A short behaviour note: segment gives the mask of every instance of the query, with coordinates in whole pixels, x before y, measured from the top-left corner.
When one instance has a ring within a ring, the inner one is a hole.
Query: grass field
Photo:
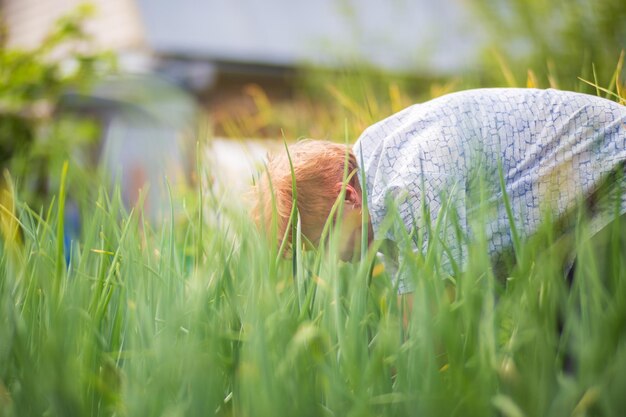
[[[470,260],[466,270],[452,279],[437,268],[444,248],[434,243],[424,255],[402,248],[410,259],[416,286],[415,307],[405,327],[400,304],[388,276],[371,251],[355,264],[339,262],[334,250],[337,238],[331,227],[328,250],[304,251],[297,244],[292,258],[286,259],[256,231],[241,203],[199,190],[171,199],[171,214],[159,225],[144,223],[140,210],[126,210],[118,193],[95,189],[78,198],[83,221],[80,238],[64,249],[64,209],[68,176],[64,174],[56,197],[46,206],[30,207],[8,186],[2,198],[4,228],[0,264],[0,416],[460,416],[620,416],[626,409],[626,262],[612,245],[611,266],[599,265],[587,243],[584,222],[575,233],[579,267],[570,288],[561,272],[550,224],[533,240],[519,244],[516,265],[503,280],[496,278],[487,255],[486,242],[479,236],[468,245]],[[363,106],[337,90],[330,90],[348,116],[332,128],[350,138],[371,120],[381,118],[408,100],[391,87],[385,101],[369,97]]]

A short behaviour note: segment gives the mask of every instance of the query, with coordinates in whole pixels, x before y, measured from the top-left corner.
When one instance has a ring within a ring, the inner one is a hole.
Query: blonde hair
[[[338,184],[342,183],[347,162],[348,183],[360,192],[359,180],[356,172],[358,168],[356,158],[348,146],[327,141],[317,140],[303,140],[288,147],[288,155],[286,150],[269,156],[266,167],[254,188],[254,203],[253,216],[258,226],[268,232],[272,231],[274,212],[276,221],[278,243],[280,244],[287,228],[293,203],[292,186],[292,173],[289,156],[293,165],[293,173],[295,178],[297,206],[300,216],[302,234],[314,245],[319,244],[320,234],[338,195]],[[287,243],[291,243],[291,231],[287,235]]]

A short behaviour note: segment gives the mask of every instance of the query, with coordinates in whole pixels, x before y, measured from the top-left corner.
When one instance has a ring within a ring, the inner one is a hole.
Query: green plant
[[[53,28],[36,48],[29,51],[7,46],[7,35],[0,36],[0,169],[7,169],[30,194],[29,199],[44,194],[49,186],[56,188],[59,183],[58,173],[62,162],[95,138],[96,128],[87,121],[70,118],[56,112],[55,107],[61,95],[71,90],[87,90],[97,76],[110,71],[113,65],[112,57],[106,53],[94,51],[92,39],[84,27],[84,23],[95,11],[92,6],[82,5],[73,12],[59,19]],[[51,184],[47,182],[51,175]]]
[[[583,0],[567,1],[531,0],[473,0],[467,3],[476,13],[482,26],[486,31],[488,49],[484,55],[484,67],[486,83],[505,83],[510,86],[525,86],[528,79],[536,87],[550,87],[592,92],[588,86],[577,81],[577,77],[592,79],[596,77],[603,84],[608,83],[622,50],[626,49],[626,4],[620,0],[606,0],[591,2]],[[619,79],[625,79],[622,72]]]
[[[146,416],[405,415],[454,416],[586,415],[609,416],[619,414],[624,406],[626,355],[626,298],[624,258],[617,252],[606,252],[613,265],[608,276],[600,270],[586,240],[586,225],[581,221],[574,238],[581,266],[569,288],[562,275],[553,225],[548,221],[535,238],[516,244],[517,263],[502,280],[494,273],[487,252],[487,243],[480,233],[467,243],[468,268],[451,278],[437,266],[446,249],[435,241],[425,253],[414,252],[409,238],[399,248],[409,261],[416,288],[414,307],[408,326],[404,328],[396,290],[374,255],[376,245],[353,265],[340,262],[337,257],[338,230],[329,222],[320,250],[303,250],[297,211],[293,211],[294,246],[288,259],[256,229],[238,202],[201,192],[181,197],[186,221],[176,221],[173,213],[160,225],[144,223],[138,212],[125,210],[118,195],[100,191],[94,202],[83,207],[85,220],[80,238],[72,243],[70,262],[66,266],[61,251],[64,192],[44,209],[35,211],[16,197],[17,217],[25,242],[15,251],[0,250],[0,416],[48,415],[53,416]],[[468,219],[479,230],[484,219]],[[438,217],[454,219],[453,211]],[[278,241],[270,229],[269,241]],[[567,369],[568,357],[576,366]],[[71,175],[61,175],[63,185]]]

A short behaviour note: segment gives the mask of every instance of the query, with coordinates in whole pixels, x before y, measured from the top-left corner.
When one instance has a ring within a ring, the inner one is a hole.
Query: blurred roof
[[[181,2],[166,0],[136,0],[145,29],[145,40],[158,54],[197,57],[220,61],[254,63],[287,66],[306,62],[333,66],[364,61],[389,69],[401,70],[412,69],[428,71],[452,71],[467,67],[475,57],[480,37],[471,26],[469,15],[462,0],[399,0],[391,1],[369,0],[322,0],[308,1],[286,0],[188,0]]]
[[[152,56],[228,64],[287,67],[310,63],[334,67],[366,62],[386,69],[423,72],[455,72],[471,66],[480,47],[480,28],[470,16],[466,0],[253,0],[90,0],[96,5],[97,16],[87,22],[88,29],[94,34],[99,46],[121,52],[122,61],[138,68],[150,68]],[[75,8],[82,0],[1,0],[0,5],[8,23],[11,44],[28,47],[37,46],[55,19]],[[199,71],[201,79],[209,69],[198,67],[193,71]]]

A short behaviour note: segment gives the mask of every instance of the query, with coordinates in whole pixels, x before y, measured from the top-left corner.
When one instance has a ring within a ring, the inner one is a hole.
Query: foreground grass
[[[338,262],[334,249],[337,237],[331,229],[329,247],[316,252],[296,249],[293,258],[286,259],[256,231],[242,207],[229,199],[200,193],[173,198],[171,211],[158,225],[144,222],[141,210],[125,210],[118,195],[101,191],[95,196],[78,196],[82,222],[81,235],[65,245],[65,185],[47,207],[31,208],[6,185],[1,197],[0,282],[0,416],[406,416],[618,416],[626,407],[626,258],[614,240],[601,260],[589,241],[584,222],[572,234],[579,257],[571,285],[564,278],[558,240],[550,223],[532,240],[516,244],[516,265],[497,277],[480,233],[467,245],[469,264],[453,278],[439,268],[445,248],[436,242],[423,254],[413,253],[410,242],[402,248],[416,287],[414,308],[405,326],[401,302],[386,272],[375,258],[376,245],[357,263]],[[346,126],[333,120],[334,108],[329,109],[327,124],[320,124],[335,137],[353,137],[366,126],[411,102],[391,85],[387,102],[357,84],[356,97],[331,88],[330,92],[354,122]],[[619,84],[617,74],[604,93]],[[475,230],[481,230],[484,219],[475,219]]]
[[[127,212],[116,198],[101,192],[96,201],[82,204],[83,226],[80,238],[72,243],[67,264],[63,244],[63,192],[48,208],[35,211],[17,200],[16,209],[22,242],[4,241],[0,263],[0,416],[292,416],[315,415],[342,416],[395,415],[459,416],[620,415],[626,405],[626,268],[618,251],[614,253],[610,277],[598,272],[581,228],[578,234],[580,266],[570,289],[562,276],[550,232],[521,247],[518,262],[506,280],[495,279],[481,238],[471,244],[468,269],[452,280],[436,268],[443,249],[434,244],[426,255],[409,254],[416,286],[415,305],[408,326],[404,328],[395,289],[371,252],[360,262],[348,265],[338,261],[332,250],[317,252],[296,251],[293,260],[285,259],[256,232],[244,213],[211,196],[198,195],[179,204],[187,209],[171,216],[158,227],[143,223],[140,212]]]

